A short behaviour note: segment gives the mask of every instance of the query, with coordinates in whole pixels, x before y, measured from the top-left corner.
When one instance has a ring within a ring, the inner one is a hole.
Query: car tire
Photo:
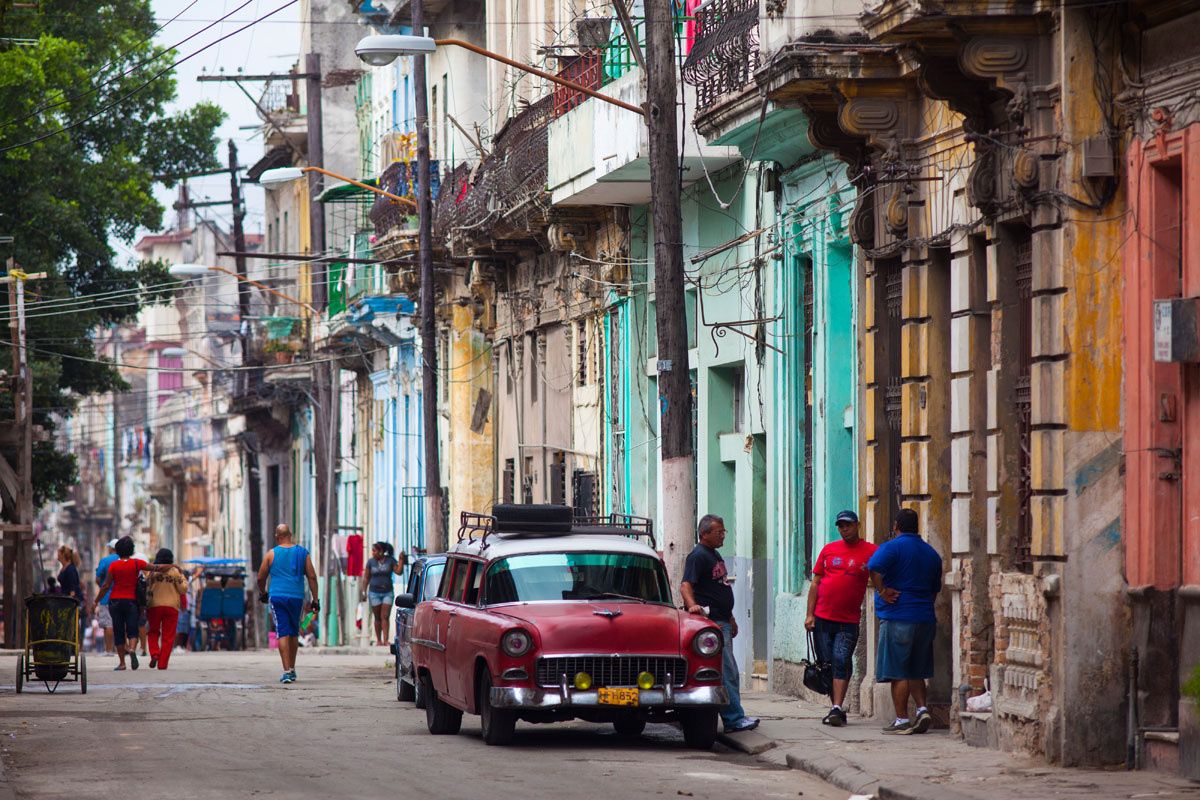
[[[399,674],[399,670],[397,668],[396,687],[396,693],[397,701],[404,702],[412,702],[415,698],[415,689],[413,685],[409,683],[407,679]]]
[[[427,705],[426,695],[423,681],[415,677],[415,675],[411,675],[414,695],[413,701],[415,709],[425,709]]]
[[[478,693],[479,700],[478,704],[481,722],[481,730],[483,739],[486,744],[494,746],[502,746],[511,743],[515,735],[515,727],[517,720],[517,715],[511,711],[496,709],[490,703],[490,693],[492,686],[492,679],[489,671],[485,669],[480,676],[479,680]]]
[[[712,749],[717,734],[718,710],[709,708],[688,710],[680,713],[680,723],[686,745],[693,749],[708,751]]]
[[[423,692],[427,698],[426,712],[427,726],[430,733],[434,735],[453,735],[458,733],[461,727],[462,711],[451,706],[439,699],[428,675],[421,676]]]
[[[643,733],[646,726],[646,721],[635,717],[625,717],[613,721],[613,726],[617,734],[623,737],[635,737],[639,736]]]

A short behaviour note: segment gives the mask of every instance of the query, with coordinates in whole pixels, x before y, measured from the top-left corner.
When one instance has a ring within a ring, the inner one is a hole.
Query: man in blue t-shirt
[[[316,572],[308,550],[295,542],[289,525],[281,524],[275,528],[276,546],[266,554],[257,574],[260,598],[265,597],[275,626],[278,650],[283,668],[280,684],[290,684],[297,680],[295,665],[302,625],[301,616],[304,610],[305,586],[306,580],[311,594],[309,609],[315,614],[320,610]]]
[[[934,601],[942,583],[942,560],[937,551],[919,536],[917,512],[902,508],[897,514],[893,528],[894,538],[882,544],[868,562],[872,582],[877,594],[875,603],[876,615],[880,620],[876,672],[876,681],[889,682],[897,718],[882,731],[888,734],[925,733],[933,723],[926,704],[926,679],[933,677],[933,647],[936,630]],[[911,721],[908,717],[908,703],[910,695],[917,706],[916,715]]]
[[[110,590],[97,598],[96,611],[96,618],[103,630],[105,650],[104,654],[110,656],[115,654],[113,624],[109,607],[109,598]],[[98,562],[95,571],[96,584],[97,588],[102,587],[105,582],[109,565],[118,560],[115,549],[118,539],[112,539],[107,543],[108,554]]]

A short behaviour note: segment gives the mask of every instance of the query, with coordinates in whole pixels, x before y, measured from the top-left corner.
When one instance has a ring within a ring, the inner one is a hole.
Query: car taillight
[[[506,632],[502,637],[501,644],[502,650],[508,655],[512,657],[518,657],[523,655],[528,652],[532,644],[531,636],[526,632],[519,629]]]
[[[702,656],[709,657],[719,653],[723,644],[723,638],[721,633],[718,629],[711,628],[703,630],[696,634],[693,640],[693,647],[696,653]]]

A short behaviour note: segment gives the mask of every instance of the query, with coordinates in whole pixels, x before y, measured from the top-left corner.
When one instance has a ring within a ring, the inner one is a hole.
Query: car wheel
[[[711,750],[716,739],[717,729],[718,713],[716,709],[693,709],[680,713],[680,722],[686,745],[691,748],[701,750]]]
[[[619,736],[633,737],[640,736],[643,732],[646,726],[646,721],[635,717],[627,717],[614,720],[613,725],[616,732]]]
[[[416,709],[425,709],[427,706],[426,696],[423,681],[415,677],[415,675],[409,675],[412,679],[414,697],[413,701]]]
[[[396,672],[396,700],[402,702],[409,702],[413,701],[415,693],[413,685],[408,682],[405,677],[402,676],[398,660],[397,659]]]
[[[511,743],[514,736],[517,717],[512,711],[496,709],[491,705],[490,694],[492,683],[490,672],[485,669],[480,676],[478,691],[482,735],[485,743],[489,745],[500,746]]]
[[[450,735],[457,734],[461,727],[462,711],[451,706],[439,699],[428,674],[421,677],[423,691],[427,700],[426,710],[427,726],[430,733],[436,735]]]

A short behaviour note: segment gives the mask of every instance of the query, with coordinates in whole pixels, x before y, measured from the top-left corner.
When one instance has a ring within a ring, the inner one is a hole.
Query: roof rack
[[[632,538],[646,537],[652,547],[657,546],[653,526],[653,522],[650,518],[621,513],[611,513],[607,515],[592,515],[576,517],[574,521],[573,530],[580,528],[598,528],[602,530],[588,530],[589,534],[623,535]]]
[[[537,537],[570,535],[574,533],[586,533],[590,535],[618,535],[633,538],[646,537],[652,547],[656,545],[652,519],[619,513],[570,517],[568,522],[562,519],[553,520],[549,517],[560,517],[571,509],[564,506],[533,506],[497,505],[492,515],[466,511],[461,512],[457,541],[469,543],[479,542],[481,549],[488,547],[488,536],[495,535],[510,537]]]
[[[456,540],[460,543],[465,541],[469,543],[480,537],[485,544],[487,536],[493,531],[496,521],[494,516],[467,511],[461,511],[459,532]],[[475,534],[481,534],[478,538]]]

